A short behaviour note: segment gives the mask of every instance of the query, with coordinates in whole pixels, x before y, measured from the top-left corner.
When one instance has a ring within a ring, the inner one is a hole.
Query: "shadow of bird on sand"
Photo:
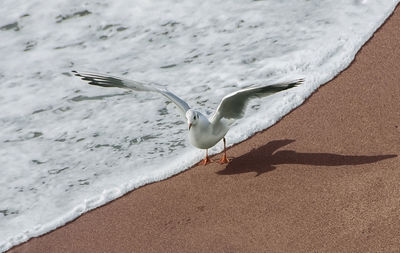
[[[232,159],[230,163],[222,170],[217,173],[221,175],[228,175],[252,172],[256,172],[258,176],[262,174],[275,169],[273,165],[286,164],[299,164],[310,165],[331,166],[354,165],[367,164],[372,163],[386,159],[397,157],[397,155],[381,155],[369,156],[361,155],[363,156],[344,155],[325,153],[301,153],[290,150],[286,150],[276,151],[281,148],[295,141],[286,139],[284,140],[278,140],[272,141],[261,147],[253,150],[248,153],[236,158]]]

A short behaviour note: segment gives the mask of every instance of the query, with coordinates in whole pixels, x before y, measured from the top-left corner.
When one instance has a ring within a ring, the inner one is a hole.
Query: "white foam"
[[[105,89],[89,86],[68,74],[71,69],[91,70],[125,76],[132,79],[163,83],[194,107],[199,107],[208,113],[214,110],[223,96],[242,87],[303,76],[307,79],[303,86],[251,103],[244,120],[239,121],[227,135],[228,145],[244,140],[256,132],[270,126],[291,110],[299,105],[318,87],[331,79],[350,64],[359,49],[392,12],[398,1],[258,1],[163,1],[159,2],[143,1],[135,2],[127,1],[41,1],[3,0],[0,15],[1,54],[0,69],[0,144],[0,252],[56,228],[86,212],[145,184],[167,178],[186,169],[202,158],[204,152],[189,146],[186,135],[186,127],[173,105],[154,94],[130,93],[116,89]],[[222,145],[212,148],[211,153],[220,152]]]

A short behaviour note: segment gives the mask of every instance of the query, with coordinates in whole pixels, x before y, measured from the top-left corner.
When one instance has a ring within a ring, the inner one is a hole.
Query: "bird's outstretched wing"
[[[292,81],[265,86],[253,87],[240,90],[229,94],[223,98],[214,114],[210,119],[211,123],[216,123],[223,118],[228,119],[238,119],[242,117],[245,111],[246,106],[250,99],[255,98],[259,98],[271,95],[278,92],[295,87],[303,83],[304,79],[300,79]]]
[[[138,91],[144,91],[155,92],[159,93],[167,98],[173,102],[178,108],[180,112],[186,121],[186,111],[190,109],[189,105],[183,100],[168,90],[159,88],[155,85],[149,84],[144,84],[144,83],[131,80],[128,80],[108,75],[94,73],[88,72],[82,72],[72,71],[75,76],[79,77],[83,80],[88,82],[91,85],[106,87],[115,87],[133,90]]]

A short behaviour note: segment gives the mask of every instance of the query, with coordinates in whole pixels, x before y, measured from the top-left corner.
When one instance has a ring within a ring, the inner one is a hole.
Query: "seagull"
[[[297,79],[292,81],[273,84],[269,85],[246,88],[236,91],[225,96],[222,100],[212,116],[208,118],[200,112],[191,108],[186,102],[170,91],[162,86],[154,83],[145,83],[108,75],[88,72],[79,72],[72,70],[73,74],[92,85],[106,87],[114,87],[137,91],[143,91],[159,93],[174,103],[177,107],[184,120],[187,121],[189,134],[188,134],[190,143],[197,148],[206,150],[206,155],[202,162],[203,166],[211,162],[208,155],[208,149],[214,146],[222,139],[224,146],[224,154],[219,162],[222,164],[229,162],[226,153],[226,141],[225,136],[235,120],[242,118],[244,115],[247,103],[252,99],[265,97],[297,86],[304,82],[304,79]]]

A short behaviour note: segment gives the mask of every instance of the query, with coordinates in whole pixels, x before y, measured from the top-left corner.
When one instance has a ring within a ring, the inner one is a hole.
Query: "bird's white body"
[[[237,119],[243,117],[247,103],[251,98],[259,98],[271,95],[278,92],[292,88],[303,82],[302,79],[292,81],[269,85],[255,87],[251,87],[234,92],[225,96],[211,118],[207,118],[201,113],[192,109],[186,102],[165,88],[156,84],[147,84],[139,82],[101,74],[97,74],[88,72],[84,73],[80,73],[73,71],[74,74],[90,84],[105,87],[115,87],[139,91],[157,92],[165,97],[174,103],[183,117],[187,121],[189,128],[188,134],[190,143],[194,146],[201,149],[208,149],[215,145],[223,138],[224,144],[225,151],[225,136],[233,122]],[[221,162],[229,162],[224,151],[224,156]],[[209,161],[207,151],[204,165]]]
[[[212,147],[215,145],[225,136],[229,129],[229,125],[225,122],[221,121],[214,123],[212,123],[202,114],[200,112],[194,111],[198,116],[197,123],[190,128],[188,134],[190,143],[194,146],[201,149],[207,149]]]

